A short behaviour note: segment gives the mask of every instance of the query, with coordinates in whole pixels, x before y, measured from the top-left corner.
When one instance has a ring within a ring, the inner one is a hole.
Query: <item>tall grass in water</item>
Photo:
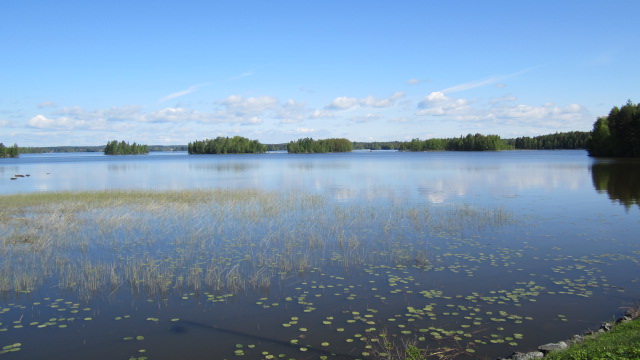
[[[429,261],[429,245],[434,233],[461,233],[504,224],[511,219],[503,210],[485,210],[468,207],[430,208],[426,206],[406,207],[402,205],[357,203],[349,205],[333,203],[321,196],[301,194],[286,194],[253,190],[196,190],[192,191],[123,191],[47,193],[1,196],[3,207],[0,211],[0,230],[3,234],[0,244],[0,292],[31,292],[44,285],[75,291],[87,298],[101,292],[111,294],[127,290],[137,293],[199,292],[204,291],[243,291],[250,288],[263,289],[276,285],[283,279],[337,262],[344,268],[370,263],[401,263],[424,267]]]

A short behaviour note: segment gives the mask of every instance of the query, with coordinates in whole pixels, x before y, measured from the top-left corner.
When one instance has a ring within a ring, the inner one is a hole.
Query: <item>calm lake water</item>
[[[101,154],[26,154],[17,159],[0,159],[0,195],[66,191],[235,189],[275,193],[284,198],[300,195],[324,199],[318,209],[301,205],[247,222],[219,215],[195,219],[166,216],[153,220],[154,212],[137,227],[105,229],[91,223],[73,233],[87,243],[51,257],[50,278],[27,293],[3,292],[0,301],[0,348],[17,344],[20,350],[0,355],[9,359],[126,359],[133,358],[166,359],[235,358],[340,359],[373,358],[379,340],[370,340],[383,331],[396,342],[406,338],[430,349],[449,346],[463,358],[492,358],[535,349],[540,344],[566,338],[618,316],[640,299],[640,162],[633,160],[597,160],[588,157],[585,151],[534,151],[409,153],[376,151],[333,154],[188,155],[184,153],[153,153],[143,156],[105,156]],[[56,256],[78,257],[81,266],[107,264],[121,285],[95,292],[91,298],[61,287],[60,261]],[[160,293],[129,284],[131,264],[138,255],[146,268],[155,261],[169,264],[158,277],[171,277],[171,291]],[[15,267],[29,268],[38,254],[6,246],[0,249],[0,276],[14,276]],[[228,288],[209,289],[207,280],[197,278],[193,269],[213,269],[214,258],[230,267],[221,267]],[[288,248],[300,255],[309,267],[292,277],[278,260]],[[228,290],[230,273],[238,270],[251,281],[266,281],[265,286],[235,291]],[[180,244],[180,234],[198,227],[193,243]],[[252,262],[257,255],[268,257],[272,264]],[[256,255],[251,248],[259,242],[263,252]],[[291,244],[276,241],[292,234]],[[19,231],[8,226],[7,237]],[[167,227],[154,230],[156,220]],[[210,232],[211,244],[201,245]],[[30,176],[11,180],[17,174]]]

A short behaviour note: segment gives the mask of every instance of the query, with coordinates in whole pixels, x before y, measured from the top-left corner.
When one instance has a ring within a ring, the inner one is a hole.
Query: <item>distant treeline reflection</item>
[[[611,160],[596,162],[591,168],[593,183],[597,191],[602,192],[606,192],[613,202],[619,202],[627,208],[637,205],[640,207],[640,160],[636,159],[630,159],[628,160]]]

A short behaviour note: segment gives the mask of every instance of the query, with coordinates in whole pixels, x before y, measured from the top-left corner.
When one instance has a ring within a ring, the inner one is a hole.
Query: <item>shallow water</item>
[[[344,154],[292,155],[286,154],[191,156],[181,153],[157,153],[145,156],[110,157],[96,154],[41,154],[0,160],[0,194],[131,189],[173,190],[212,189],[256,190],[267,195],[265,202],[244,200],[235,205],[205,202],[194,209],[177,204],[172,210],[119,206],[73,213],[73,228],[49,229],[54,246],[44,262],[42,252],[19,244],[4,245],[0,268],[4,277],[15,276],[17,269],[42,269],[41,282],[27,292],[4,291],[0,306],[0,347],[20,343],[19,350],[0,355],[9,359],[103,359],[147,357],[151,359],[252,358],[278,357],[300,359],[372,358],[381,331],[398,343],[406,339],[433,350],[444,346],[473,357],[489,358],[532,349],[542,343],[563,339],[615,317],[640,298],[640,243],[636,240],[640,227],[637,161],[592,160],[582,151],[528,151],[477,153],[405,153],[376,151]],[[107,275],[97,290],[90,291],[90,277],[72,277],[91,268]],[[225,285],[215,288],[202,276],[219,264]],[[167,288],[161,291],[148,280],[167,278]],[[13,222],[4,232],[15,237],[22,234]],[[235,288],[230,280],[236,273],[247,283]],[[137,284],[132,279],[153,273]],[[9,180],[15,173],[31,176]]]

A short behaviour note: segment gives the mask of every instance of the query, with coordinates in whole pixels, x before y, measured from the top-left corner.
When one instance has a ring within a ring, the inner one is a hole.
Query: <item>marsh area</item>
[[[640,163],[632,160],[595,160],[582,151],[534,151],[409,153],[378,151],[334,154],[187,155],[183,153],[153,153],[143,156],[107,156],[95,154],[38,154],[0,161],[0,359],[204,359],[280,358],[287,359],[374,359],[412,342],[436,358],[494,358],[567,337],[620,315],[640,299],[640,188]],[[31,176],[10,180],[17,173]]]

